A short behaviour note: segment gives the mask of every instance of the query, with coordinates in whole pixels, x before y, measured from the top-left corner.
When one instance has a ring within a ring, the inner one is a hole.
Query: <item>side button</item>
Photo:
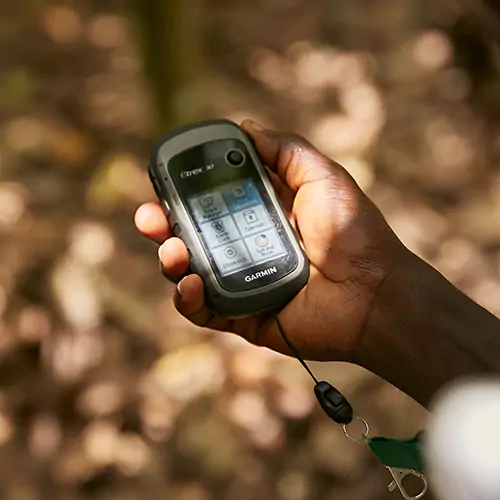
[[[161,200],[161,190],[158,182],[150,166],[148,169],[148,171],[149,177],[152,184],[155,192],[159,199],[160,198]]]
[[[174,235],[178,237],[181,233],[182,232],[181,229],[180,225],[177,223],[175,223],[172,229]]]

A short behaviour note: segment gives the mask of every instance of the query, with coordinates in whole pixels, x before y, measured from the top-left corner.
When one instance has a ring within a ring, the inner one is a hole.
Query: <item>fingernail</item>
[[[162,245],[160,245],[158,249],[158,258],[160,271],[164,274],[164,266],[162,261],[161,254]]]
[[[182,289],[182,285],[183,281],[180,281],[177,286],[177,290],[179,294],[179,295],[181,298],[183,294]]]
[[[264,128],[258,123],[252,120],[246,120],[245,123],[246,126],[256,132],[263,132],[264,130]]]
[[[177,308],[181,306],[182,301],[182,297],[179,291],[179,289],[180,288],[176,287],[176,291],[174,295],[174,304],[175,304]]]

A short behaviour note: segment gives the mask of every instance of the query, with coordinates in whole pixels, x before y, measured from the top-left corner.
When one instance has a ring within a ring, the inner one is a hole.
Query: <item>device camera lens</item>
[[[230,150],[226,155],[226,160],[228,164],[234,167],[238,167],[242,166],[245,160],[245,156],[243,152],[239,150],[233,149],[235,150]]]

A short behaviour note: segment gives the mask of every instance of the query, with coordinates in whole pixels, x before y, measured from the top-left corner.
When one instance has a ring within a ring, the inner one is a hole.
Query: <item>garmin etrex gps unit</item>
[[[149,175],[174,235],[182,239],[189,251],[191,272],[201,275],[204,282],[206,302],[214,314],[233,318],[245,316],[282,307],[300,291],[309,278],[309,263],[275,193],[268,175],[251,141],[241,128],[229,120],[212,120],[192,124],[173,131],[160,139],[151,153]]]

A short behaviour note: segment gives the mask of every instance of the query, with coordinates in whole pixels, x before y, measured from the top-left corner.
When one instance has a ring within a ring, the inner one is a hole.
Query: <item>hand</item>
[[[253,141],[265,165],[270,169],[272,181],[290,219],[297,231],[311,264],[310,278],[306,286],[279,313],[280,321],[287,335],[305,358],[317,360],[354,360],[370,314],[377,302],[377,293],[387,276],[394,272],[409,253],[396,237],[380,213],[343,168],[323,155],[300,136],[265,130],[249,120],[241,125]],[[177,309],[195,324],[238,334],[251,342],[287,354],[291,354],[282,339],[273,316],[263,315],[236,320],[217,317],[213,318],[205,304],[203,283],[200,276],[192,274],[182,278],[178,284],[175,299]],[[139,208],[135,217],[137,228],[146,236],[161,244],[159,254],[165,276],[176,283],[187,271],[189,265],[188,250],[180,239],[172,236],[167,220],[158,204],[148,203]]]

